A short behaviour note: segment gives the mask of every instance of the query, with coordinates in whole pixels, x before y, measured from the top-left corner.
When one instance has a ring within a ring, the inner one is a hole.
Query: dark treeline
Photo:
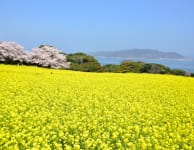
[[[187,76],[194,76],[194,73],[190,73],[180,69],[171,69],[168,67],[160,64],[150,63],[139,62],[127,61],[123,61],[120,65],[110,64],[105,65],[101,66],[100,64],[93,56],[82,53],[75,53],[73,54],[68,54],[67,57],[67,61],[71,62],[70,67],[69,69],[78,71],[95,72],[105,72],[124,73],[132,72],[135,73],[143,73],[162,74],[169,74]]]

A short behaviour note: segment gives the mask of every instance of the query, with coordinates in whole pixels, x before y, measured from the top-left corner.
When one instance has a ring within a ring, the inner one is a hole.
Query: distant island
[[[91,53],[96,56],[111,57],[118,57],[132,59],[140,59],[138,58],[145,59],[186,59],[186,57],[182,55],[175,52],[163,52],[158,50],[148,49],[129,49],[127,50],[110,51],[105,51],[95,52]]]

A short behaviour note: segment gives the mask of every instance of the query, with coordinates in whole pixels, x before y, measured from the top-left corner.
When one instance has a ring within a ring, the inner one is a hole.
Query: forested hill
[[[180,54],[179,54],[175,52],[163,52],[158,50],[148,49],[131,49],[127,50],[111,51],[103,51],[99,52],[95,52],[92,54],[96,56],[113,57],[117,57],[132,58],[136,58],[153,59],[185,59],[185,57]]]

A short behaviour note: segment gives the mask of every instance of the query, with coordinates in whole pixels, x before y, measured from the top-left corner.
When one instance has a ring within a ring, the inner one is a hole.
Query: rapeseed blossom
[[[144,150],[155,149],[186,149],[190,150],[194,149],[194,79],[189,77],[182,77],[167,75],[135,74],[133,73],[124,74],[104,73],[88,73],[69,71],[56,70],[34,67],[0,65],[0,149],[35,149],[33,150],[42,149],[62,149],[72,150],[87,149],[105,149],[109,150],[118,149],[140,149]]]

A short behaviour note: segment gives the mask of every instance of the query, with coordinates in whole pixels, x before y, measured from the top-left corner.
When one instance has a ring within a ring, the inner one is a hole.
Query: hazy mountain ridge
[[[127,50],[111,51],[104,51],[98,52],[94,52],[93,55],[98,56],[111,57],[115,57],[132,58],[136,58],[153,59],[186,59],[186,57],[178,53],[174,52],[163,52],[158,50],[148,49],[129,49]]]

